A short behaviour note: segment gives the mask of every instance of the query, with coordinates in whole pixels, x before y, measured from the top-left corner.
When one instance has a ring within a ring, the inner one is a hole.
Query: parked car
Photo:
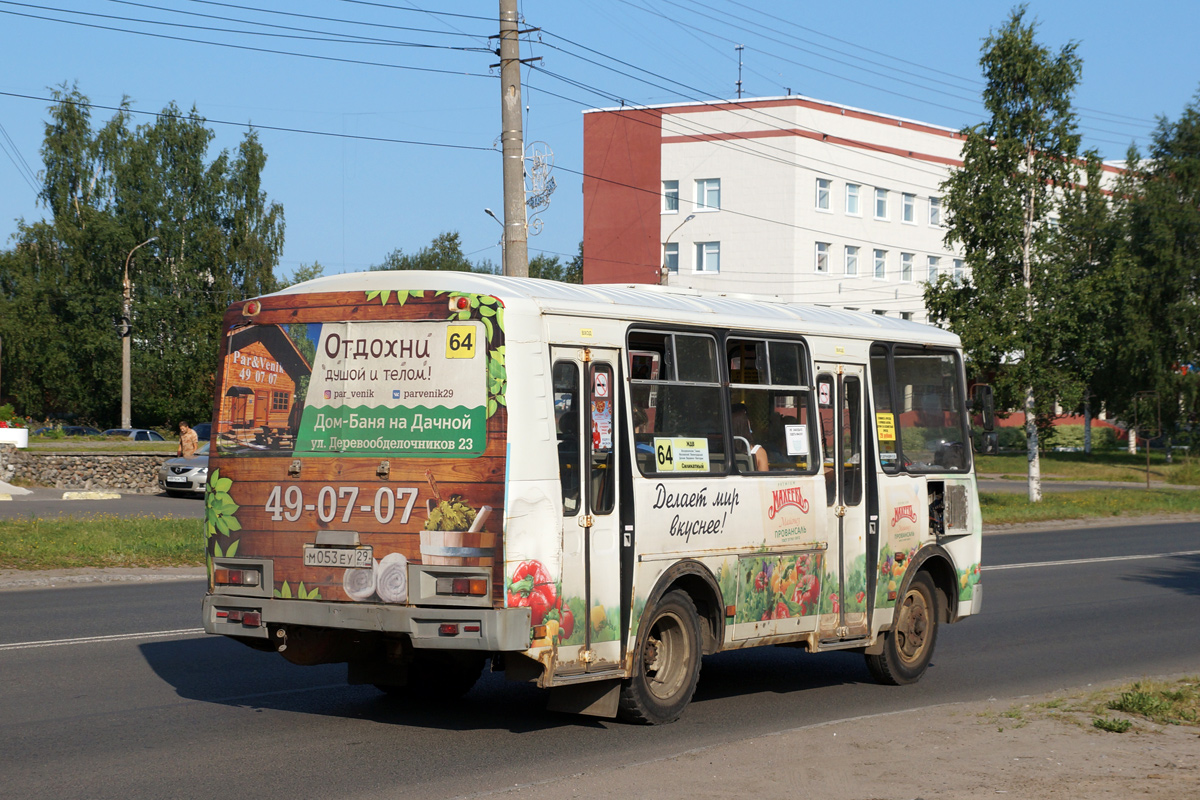
[[[195,425],[193,429],[196,433],[199,440],[202,441],[209,441],[211,433],[211,423],[206,422]]]
[[[102,433],[106,436],[113,436],[132,439],[136,441],[165,441],[164,437],[155,431],[147,429],[108,429]]]
[[[169,495],[176,496],[192,493],[203,493],[206,488],[208,472],[208,462],[209,444],[205,443],[198,448],[196,454],[190,458],[178,457],[167,459],[159,469],[158,479],[159,487]]]
[[[89,426],[85,426],[63,425],[60,429],[65,436],[91,436],[102,434],[99,430]],[[50,435],[54,433],[56,429],[54,426],[47,426],[36,429],[33,433],[34,436]]]

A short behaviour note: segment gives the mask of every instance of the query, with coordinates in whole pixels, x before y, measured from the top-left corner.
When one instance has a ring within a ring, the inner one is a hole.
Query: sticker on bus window
[[[895,420],[893,413],[875,413],[876,423],[879,442],[887,441],[892,442],[896,441]]]
[[[819,404],[823,406],[827,406],[831,405],[831,384],[824,382],[818,383],[818,394]]]
[[[708,442],[706,438],[665,437],[654,437],[654,446],[657,472],[710,472]]]
[[[594,375],[594,396],[598,398],[607,398],[609,395],[609,375],[606,371],[597,370]]]
[[[612,449],[612,407],[611,402],[601,399],[594,399],[592,415],[592,435],[593,449],[607,451]]]
[[[807,424],[787,424],[785,428],[786,447],[787,455],[791,456],[802,455],[808,455],[809,451],[809,444],[807,428]]]

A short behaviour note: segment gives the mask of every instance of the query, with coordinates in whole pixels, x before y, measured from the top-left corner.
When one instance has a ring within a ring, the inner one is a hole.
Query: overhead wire
[[[493,147],[434,142],[321,131],[308,129],[215,119],[204,117],[196,117],[207,124],[225,125],[256,130],[264,130],[364,141],[482,152],[499,152]],[[191,115],[144,111],[124,106],[113,106],[61,98],[43,97],[18,93],[0,91],[0,96],[56,103],[64,103],[88,108],[155,117],[162,119],[183,118]]]
[[[21,177],[35,194],[39,193],[37,177],[3,124],[0,122],[0,147],[8,157]]]
[[[379,62],[348,58],[280,50],[223,42],[219,42],[109,26],[74,20],[47,17],[4,9],[0,9],[1,14],[61,23],[75,26],[130,34],[166,40],[208,45],[237,50],[289,56],[314,60],[368,66],[436,74],[443,74],[467,77],[494,78],[493,75],[463,71]],[[10,1],[0,0],[1,3]]]
[[[339,34],[287,26],[279,26],[237,19],[218,17],[151,6],[147,7],[170,12],[221,20],[311,33],[324,34],[320,36],[307,36],[259,31],[251,31],[129,17],[18,2],[14,0],[0,0],[0,4],[18,7],[122,22],[189,30],[239,35],[333,43],[342,43],[474,52],[487,51],[483,48],[396,41],[348,34]]]
[[[978,99],[965,97],[915,83],[911,81],[847,62],[838,62],[855,69],[952,98],[978,104]],[[786,57],[766,51],[760,51],[781,61],[831,77],[871,89],[878,89],[878,86],[795,61]],[[717,21],[739,30],[761,36],[766,39],[818,57],[829,58],[823,54],[813,52],[768,35],[719,19]],[[974,114],[969,111],[930,100],[892,91],[888,93],[895,96],[963,114]],[[689,25],[677,18],[669,18],[661,12],[650,10],[634,4],[627,0],[619,0],[627,5],[666,19],[677,25]],[[689,26],[710,36],[735,44],[735,40],[696,26]],[[1121,136],[1126,134],[1087,125],[1091,130]],[[686,10],[691,8],[669,0],[663,1]],[[1095,140],[1113,144],[1125,144],[1093,136]],[[693,11],[703,18],[714,19],[711,15]]]

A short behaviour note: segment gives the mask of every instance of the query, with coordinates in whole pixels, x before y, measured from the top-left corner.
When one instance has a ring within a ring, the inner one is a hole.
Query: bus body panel
[[[821,309],[628,287],[581,287],[438,273],[381,273],[324,279],[230,307],[218,384],[215,448],[206,507],[210,585],[203,616],[206,631],[261,641],[296,627],[400,636],[416,648],[521,653],[541,665],[540,685],[629,676],[645,613],[676,564],[705,573],[696,605],[711,623],[712,650],[801,641],[811,650],[848,646],[872,647],[893,622],[894,606],[924,558],[948,564],[942,584],[953,620],[979,611],[982,519],[975,475],[967,468],[895,472],[896,440],[923,419],[910,398],[934,396],[935,386],[904,384],[897,412],[879,412],[874,344],[896,342],[961,359],[956,338],[942,331]],[[653,347],[674,331],[710,341],[721,351],[732,341],[802,347],[806,388],[770,394],[797,431],[799,469],[750,473],[728,432],[730,394],[758,398],[721,352],[720,377],[707,382],[723,422],[690,438],[688,417],[676,414],[677,431],[647,436],[638,432],[636,412],[647,395],[661,403],[672,386],[634,376],[639,364],[669,361]],[[487,576],[487,596],[438,594],[446,580]],[[441,530],[440,519],[484,519],[476,530]],[[673,473],[661,459],[670,444],[684,454]],[[819,398],[819,376],[828,378],[828,406]],[[256,585],[219,582],[256,574]],[[246,625],[246,612],[261,614],[261,625]],[[841,402],[855,391],[853,412]]]

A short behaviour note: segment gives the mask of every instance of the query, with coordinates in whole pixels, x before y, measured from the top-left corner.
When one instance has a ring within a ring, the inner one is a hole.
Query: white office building
[[[658,283],[665,264],[667,284],[714,291],[778,295],[785,299],[926,322],[922,291],[927,281],[940,275],[964,276],[962,253],[946,246],[941,184],[961,159],[962,137],[955,130],[797,96],[774,98],[588,111],[584,127],[584,282]]]

